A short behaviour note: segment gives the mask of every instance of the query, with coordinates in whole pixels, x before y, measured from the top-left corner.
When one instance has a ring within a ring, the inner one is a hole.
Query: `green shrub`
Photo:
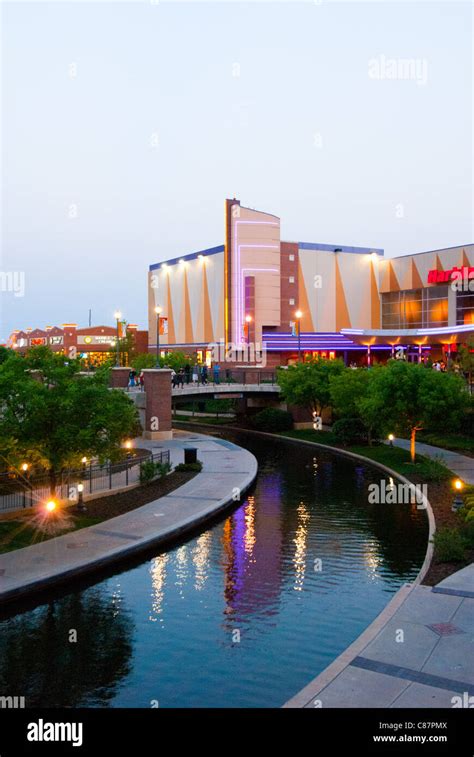
[[[361,420],[357,418],[342,418],[334,423],[332,426],[332,431],[338,443],[346,446],[366,441],[367,437],[367,432],[365,427]]]
[[[291,430],[293,427],[293,419],[290,412],[275,408],[266,408],[255,415],[252,420],[254,425],[258,430],[270,432],[277,432]]]
[[[140,474],[139,479],[141,484],[147,483],[153,480],[157,477],[164,477],[171,469],[170,463],[155,462],[151,460],[146,460],[140,464]]]
[[[181,463],[175,466],[174,472],[200,472],[202,469],[202,462],[198,460],[197,462],[193,463]]]
[[[443,527],[434,534],[435,556],[437,562],[458,562],[465,560],[466,541],[459,529],[455,528]]]
[[[467,544],[470,548],[474,548],[474,517],[468,520],[463,529],[463,534],[465,538]],[[472,512],[474,511],[469,511]]]

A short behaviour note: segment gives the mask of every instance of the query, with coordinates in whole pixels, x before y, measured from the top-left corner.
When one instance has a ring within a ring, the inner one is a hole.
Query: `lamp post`
[[[157,318],[157,332],[156,355],[156,368],[160,368],[159,358],[160,360],[160,315],[162,311],[162,307],[158,305],[154,308]]]
[[[463,488],[463,483],[460,479],[456,479],[453,484],[456,494],[453,501],[451,509],[454,513],[455,512],[460,509],[464,504],[463,499],[461,495],[461,492]]]
[[[87,509],[84,503],[83,496],[84,485],[82,482],[78,484],[78,497],[77,510],[82,513],[86,513]]]
[[[119,324],[121,316],[122,315],[120,311],[116,311],[114,314],[116,321],[116,367],[120,367],[119,336]]]
[[[26,493],[29,488],[29,480],[28,471],[29,467],[28,463],[24,463],[21,465],[21,469],[24,477],[25,483],[23,506],[25,509],[26,505],[27,496]]]
[[[246,315],[245,318],[244,331],[246,339],[246,343],[249,344],[250,342],[250,338],[249,340],[250,334],[250,324],[252,321],[252,316],[250,315]]]
[[[393,446],[393,442],[395,437],[394,436],[391,432],[388,436],[389,444],[392,448]]]
[[[301,362],[301,319],[303,314],[301,310],[297,310],[295,314],[297,325],[298,347],[298,362]]]

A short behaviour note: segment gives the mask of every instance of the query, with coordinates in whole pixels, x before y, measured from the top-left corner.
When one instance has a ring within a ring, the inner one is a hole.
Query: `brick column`
[[[130,368],[126,367],[114,367],[111,371],[111,377],[110,384],[112,388],[126,388],[128,384],[128,380]]]
[[[144,369],[144,389],[146,397],[144,438],[155,440],[171,439],[173,435],[172,428],[171,383],[171,369]]]

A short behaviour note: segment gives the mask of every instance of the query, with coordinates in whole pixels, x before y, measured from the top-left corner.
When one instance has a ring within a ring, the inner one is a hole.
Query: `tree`
[[[454,373],[444,373],[432,370],[420,364],[413,364],[397,360],[390,360],[387,365],[372,369],[368,395],[360,403],[362,418],[378,419],[385,432],[393,432],[399,435],[409,435],[411,460],[415,463],[416,451],[416,432],[426,427],[438,426],[444,430],[457,430],[467,406],[469,398],[463,379]]]
[[[152,353],[140,353],[133,357],[131,364],[134,369],[139,373],[144,369],[154,368],[156,365],[156,355]],[[162,368],[163,359],[161,357],[159,363]]]
[[[278,382],[283,397],[288,403],[305,407],[320,416],[325,408],[329,407],[331,403],[331,397],[330,382],[331,378],[344,372],[344,363],[340,360],[316,359],[310,362],[298,363],[287,368],[278,370]]]
[[[371,412],[371,408],[367,401],[370,395],[370,385],[380,367],[375,365],[371,370],[345,368],[344,371],[331,377],[330,382],[331,403],[337,415],[345,419],[359,419],[365,427],[369,444],[371,444],[374,435],[380,433],[380,419],[377,412]]]
[[[0,413],[2,420],[0,435],[0,449],[10,464],[18,465],[25,460],[48,471],[51,495],[54,496],[58,479],[64,469],[79,466],[82,457],[114,460],[119,457],[121,444],[125,438],[137,435],[140,431],[137,408],[121,390],[110,390],[104,380],[103,375],[79,376],[80,361],[71,361],[61,354],[55,354],[42,347],[30,351],[25,359],[14,354],[0,366]]]
[[[469,335],[466,345],[461,345],[459,349],[459,356],[461,368],[464,373],[467,373],[468,377],[469,390],[472,392],[472,376],[474,372],[474,335]]]

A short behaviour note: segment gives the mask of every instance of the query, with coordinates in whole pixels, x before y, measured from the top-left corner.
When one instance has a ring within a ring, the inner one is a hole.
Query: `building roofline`
[[[222,244],[217,246],[201,250],[184,255],[171,259],[167,259],[156,263],[149,266],[149,271],[155,270],[160,267],[164,262],[167,265],[173,265],[177,264],[182,260],[186,262],[196,258],[200,255],[208,256],[224,252],[225,248],[225,244]]]
[[[415,253],[406,253],[399,255],[393,256],[393,258],[387,258],[387,260],[396,259],[404,257],[411,257],[419,255],[427,254],[432,253],[438,253],[450,250],[452,250],[473,247],[474,243],[472,241],[471,243],[465,244],[456,245],[449,247],[440,248],[432,250],[427,250]]]
[[[368,254],[375,253],[382,256],[384,255],[384,248],[337,245],[323,243],[309,242],[295,242],[300,249],[310,249],[333,252],[340,251],[345,253],[364,254]]]

